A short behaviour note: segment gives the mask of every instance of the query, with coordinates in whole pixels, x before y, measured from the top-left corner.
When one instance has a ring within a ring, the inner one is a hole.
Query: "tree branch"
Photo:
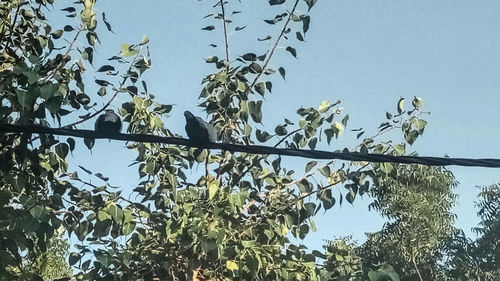
[[[67,50],[63,56],[63,58],[56,67],[56,68],[53,69],[50,74],[49,74],[40,80],[40,83],[43,84],[47,82],[49,80],[54,77],[54,76],[61,67],[66,63],[64,59],[68,56],[70,51],[72,50],[73,46],[76,42],[80,34],[83,30],[82,28],[79,28],[74,38],[69,45]]]
[[[274,53],[281,39],[285,33],[287,27],[296,8],[300,0],[296,0],[294,5],[290,13],[289,14],[284,26],[279,35],[274,45],[271,50],[269,55],[267,59],[262,67],[263,71],[259,72],[253,81],[250,86],[250,88],[253,88],[264,71],[268,65],[270,61],[270,60]]]
[[[228,41],[227,26],[225,12],[224,4],[224,0],[220,0],[221,9],[222,13],[223,26],[225,43],[225,51],[227,64],[226,69],[226,71],[229,71],[229,48]]]
[[[416,257],[413,257],[412,260],[414,267],[419,277],[420,281],[424,281],[424,280],[421,275],[415,260]]]
[[[132,68],[137,58],[140,54],[140,50],[139,53],[134,56],[134,57],[126,73],[127,73],[124,77],[118,88],[116,89],[114,94],[102,108],[98,110],[94,113],[83,119],[69,124],[61,127],[62,128],[70,128],[74,126],[82,123],[96,116],[102,112],[107,108],[120,92],[120,90],[123,86],[129,77],[128,74]]]
[[[298,128],[300,129],[297,129],[291,132],[281,139],[274,147],[280,146],[278,145],[280,144],[287,138],[293,134],[298,132],[302,129]]]
[[[4,48],[5,50],[7,49],[10,42],[11,42],[12,36],[12,32],[18,17],[21,6],[21,4],[18,4],[15,14],[15,16],[13,22],[9,27],[9,33],[8,38],[6,44]],[[3,38],[3,33],[2,36]]]

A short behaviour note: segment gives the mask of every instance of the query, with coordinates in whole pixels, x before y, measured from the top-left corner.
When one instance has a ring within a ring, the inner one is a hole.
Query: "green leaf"
[[[288,13],[283,13],[279,15],[276,15],[274,19],[270,20],[264,20],[265,23],[273,25],[281,21],[284,17],[288,15]]]
[[[90,151],[92,149],[95,143],[95,139],[84,138],[84,143]]]
[[[286,49],[286,51],[290,52],[296,59],[297,56],[296,49],[290,46],[287,46]]]
[[[304,0],[308,6],[308,11],[310,11],[313,6],[314,6],[317,1],[318,0]]]
[[[419,132],[416,130],[413,130],[409,131],[405,131],[404,133],[404,137],[406,142],[411,145],[415,142],[419,135]]]
[[[128,57],[137,55],[139,52],[139,50],[134,49],[131,45],[127,44],[121,44],[121,52],[120,54],[125,57]]]
[[[206,158],[208,155],[208,151],[205,149],[203,149],[195,148],[193,152],[193,156],[194,156],[196,161],[199,163],[205,162]]]
[[[101,86],[97,93],[99,96],[103,96],[106,95],[106,88],[105,86]]]
[[[209,31],[211,31],[215,29],[215,26],[211,25],[209,26],[205,26],[207,27],[202,28],[202,30]]]
[[[30,93],[30,92],[19,89],[15,89],[16,95],[17,95],[17,99],[22,108],[25,109],[31,110],[32,109],[34,104],[37,97],[38,96],[33,93]]]
[[[238,269],[238,267],[237,263],[231,260],[227,260],[226,263],[226,268],[229,270],[234,271]]]
[[[259,64],[255,62],[251,63],[253,64],[250,64],[249,68],[249,72],[253,74],[261,73],[262,71],[262,66]]]
[[[279,5],[285,3],[286,0],[269,0],[269,4],[272,6],[273,5]]]
[[[211,182],[208,187],[209,195],[209,200],[212,200],[216,194],[219,189],[219,181],[217,180]]]
[[[329,110],[330,108],[330,102],[327,100],[326,100],[322,102],[319,107],[318,110],[321,113],[323,113]]]
[[[109,212],[116,223],[121,224],[123,217],[123,213],[122,208],[114,204],[110,204],[107,209],[108,209],[108,213]]]
[[[82,257],[79,253],[73,252],[69,255],[68,261],[69,259],[69,265],[72,266],[78,262],[81,258]]]
[[[104,210],[99,210],[97,216],[99,221],[104,221],[110,219],[111,219],[111,215],[106,211]]]
[[[63,97],[61,96],[54,96],[47,100],[47,101],[45,104],[45,105],[47,109],[51,114],[61,113],[63,112],[59,112],[63,101]]]
[[[269,92],[270,94],[272,91],[272,83],[269,81],[267,81],[266,83],[265,81],[265,85],[267,89]]]
[[[90,31],[88,32],[87,32],[86,36],[88,43],[92,46],[94,46],[96,42],[99,42],[99,40],[96,33],[91,31]]]
[[[64,31],[60,29],[58,30],[57,30],[51,33],[51,35],[53,39],[58,39],[63,35]]]
[[[316,146],[318,140],[317,137],[312,137],[314,138],[311,138],[308,144],[308,146],[309,146],[311,150],[313,150],[317,147]]]
[[[343,126],[347,126],[347,123],[349,119],[349,115],[347,115],[349,114],[345,115],[341,122],[342,122]]]
[[[68,136],[67,142],[69,146],[70,151],[72,152],[74,150],[75,146],[75,140],[73,138],[69,137]]]
[[[388,174],[393,170],[393,166],[392,164],[387,162],[382,162],[384,163],[380,163],[380,167],[382,171],[386,174]]]
[[[48,217],[49,213],[47,209],[44,207],[40,205],[36,205],[32,207],[31,208],[29,211],[32,216],[40,220],[45,222],[48,221]]]
[[[265,142],[272,138],[272,137],[269,133],[265,131],[260,131],[262,130],[258,129],[256,131],[256,137],[259,142]]]
[[[303,18],[302,16],[303,30],[304,35],[306,34],[309,28],[310,24],[310,16],[304,16]],[[316,0],[314,0],[315,3]]]
[[[244,60],[247,61],[252,61],[252,62],[257,60],[257,55],[254,53],[247,53],[240,57]]]
[[[265,92],[266,86],[264,82],[261,82],[257,84],[254,87],[255,89],[260,95],[264,96]]]
[[[422,133],[425,128],[428,122],[422,119],[417,118],[413,118],[409,121],[414,124],[417,130],[419,130],[420,133]]]
[[[108,30],[109,31],[114,33],[110,24],[107,20],[104,11],[102,14],[103,22],[104,22],[106,27]]]
[[[82,57],[90,62],[91,65],[93,62],[93,48],[89,47],[88,47],[86,48],[85,49],[83,53],[82,51]],[[85,53],[85,57],[84,55]]]
[[[279,67],[279,68],[278,70],[283,79],[286,80],[285,78],[286,72],[284,68],[283,67]]]
[[[405,145],[403,144],[396,144],[398,145],[393,145],[393,148],[397,156],[398,155],[404,155],[405,153]]]
[[[288,132],[285,126],[279,125],[275,128],[275,133],[280,136],[283,136],[287,135]]]
[[[98,251],[94,251],[94,255],[99,262],[104,268],[108,268],[111,264],[112,262],[112,258],[110,254],[106,251],[100,250],[96,250]]]
[[[323,191],[322,191],[320,195],[320,199],[323,205],[323,207],[325,210],[325,211],[331,208],[335,205],[335,198],[333,198],[331,191],[331,189],[327,189]]]
[[[299,41],[304,41],[304,39],[301,33],[300,32],[296,32],[296,36]]]
[[[421,108],[423,104],[423,100],[421,98],[414,96],[414,98],[412,102],[412,106],[413,105],[415,109],[417,109]]]
[[[344,129],[344,127],[339,122],[335,122],[331,124],[331,129],[336,138],[343,133]]]
[[[405,98],[400,98],[400,100],[398,102],[397,106],[397,110],[399,114],[402,114],[404,110],[404,102]]]
[[[46,100],[47,100],[53,96],[55,94],[59,87],[57,84],[52,84],[52,82],[47,82],[49,83],[45,84],[40,87],[40,97]]]
[[[97,71],[98,72],[115,71],[115,68],[113,66],[109,65],[105,65],[101,66]]]
[[[134,230],[136,226],[136,223],[134,222],[126,222],[128,223],[124,223],[122,229],[122,233],[123,235],[127,235],[131,234]]]
[[[299,226],[298,231],[299,232],[298,235],[300,239],[304,239],[309,232],[309,226],[307,224],[303,224]]]
[[[262,109],[261,111],[262,105],[262,100],[260,100],[256,102],[252,101],[248,102],[248,109],[251,117],[253,121],[257,123],[261,123],[262,119]]]
[[[266,41],[271,39],[272,37],[269,35],[268,35],[264,38],[259,38],[256,40],[261,41]]]
[[[207,64],[208,63],[217,63],[218,59],[218,58],[217,56],[213,56],[211,57],[210,57],[205,60]]]
[[[307,164],[305,170],[306,173],[310,171],[311,169],[317,165],[317,161],[312,161],[308,163]]]
[[[63,159],[65,159],[69,151],[69,147],[68,144],[64,143],[60,143],[55,146],[55,151],[58,156]]]

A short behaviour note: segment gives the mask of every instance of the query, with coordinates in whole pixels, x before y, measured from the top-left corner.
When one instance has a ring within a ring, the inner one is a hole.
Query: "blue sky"
[[[424,110],[432,113],[426,117],[428,124],[423,137],[406,151],[417,151],[420,155],[480,158],[500,158],[500,152],[494,148],[498,145],[500,116],[497,112],[500,104],[500,1],[430,0],[410,1],[400,0],[384,1],[362,0],[337,1],[319,0],[310,13],[312,21],[304,42],[291,41],[298,54],[296,59],[283,50],[289,43],[282,44],[271,64],[276,67],[283,66],[287,69],[286,82],[276,74],[273,80],[273,93],[267,96],[263,107],[264,119],[262,128],[271,131],[283,117],[298,118],[294,111],[301,106],[317,106],[324,100],[341,100],[344,111],[350,115],[348,130],[363,127],[370,136],[385,117],[385,111],[394,111],[399,97],[407,97],[408,104],[414,95],[424,98]],[[94,66],[105,64],[105,59],[119,53],[120,43],[138,43],[144,34],[149,36],[153,67],[145,75],[150,90],[161,102],[176,104],[166,125],[172,131],[185,136],[183,110],[190,110],[206,117],[196,106],[202,78],[215,70],[203,60],[212,55],[224,57],[224,49],[208,47],[211,42],[223,47],[220,24],[202,17],[214,11],[211,7],[216,1],[107,1],[97,2],[97,12],[105,12],[116,34],[100,31],[102,45],[97,47]],[[353,206],[346,204],[337,206],[315,220],[319,231],[309,235],[303,243],[313,248],[320,248],[323,239],[329,239],[336,235],[350,235],[362,242],[365,232],[380,230],[384,220],[366,209],[370,200],[356,200]],[[261,21],[282,12],[283,7],[269,7],[264,0],[232,1],[227,10],[243,10],[229,27],[247,26],[244,30],[231,34],[229,39],[232,57],[251,51],[264,54],[272,41],[259,42],[255,39],[278,34],[278,28],[271,28]],[[85,150],[77,150],[69,161],[73,166],[82,165],[111,177],[113,184],[131,191],[137,181],[136,167],[126,168],[134,158],[134,154],[126,151],[122,142],[99,141],[92,154]],[[500,181],[500,175],[496,169],[451,167],[460,184],[456,191],[460,196],[455,211],[458,216],[457,226],[468,232],[477,222],[474,205],[477,192],[476,185],[488,185]],[[346,130],[346,136],[332,145],[334,149],[354,146],[356,136]],[[292,159],[290,165],[299,167],[309,160]],[[202,26],[216,24],[216,30],[209,32],[201,31]],[[115,102],[117,106],[129,98],[127,94]],[[298,168],[296,176],[302,175],[302,168]],[[290,0],[284,6],[290,8]]]

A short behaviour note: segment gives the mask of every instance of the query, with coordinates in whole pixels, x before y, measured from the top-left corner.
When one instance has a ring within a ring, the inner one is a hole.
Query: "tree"
[[[68,155],[78,144],[73,138],[57,138],[52,135],[31,136],[26,134],[1,134],[0,161],[0,275],[4,281],[22,278],[23,260],[47,249],[61,227],[74,239],[81,241],[67,259],[79,280],[176,280],[229,279],[252,280],[317,280],[325,276],[316,262],[329,259],[327,255],[290,242],[289,235],[303,239],[315,226],[312,219],[320,209],[326,211],[344,200],[352,204],[358,195],[371,194],[381,199],[373,206],[384,211],[384,187],[420,179],[416,175],[425,174],[447,184],[452,181],[440,168],[406,167],[387,164],[321,162],[311,161],[305,164],[304,172],[297,177],[278,156],[209,151],[201,149],[149,143],[129,143],[127,147],[137,153],[136,163],[141,180],[135,190],[136,201],[129,200],[109,184],[109,178],[83,167],[85,173],[100,180],[99,186],[80,177],[76,171],[68,171]],[[99,42],[98,16],[95,12],[95,0],[83,0],[61,8],[68,18],[79,18],[81,25],[49,26],[44,16],[53,0],[2,1],[0,12],[2,21],[0,29],[0,85],[1,93],[0,122],[16,124],[73,128],[92,120],[116,101],[117,95],[125,93],[131,96],[119,109],[128,133],[174,136],[165,126],[172,105],[158,103],[141,76],[152,66],[147,46],[149,40],[146,36],[138,43],[121,45],[119,52],[93,74],[88,70]],[[326,146],[343,134],[349,118],[339,107],[340,102],[325,101],[317,107],[298,108],[295,118],[286,118],[271,132],[253,128],[265,119],[261,107],[265,96],[273,90],[272,77],[277,72],[285,79],[285,67],[271,67],[270,62],[279,44],[286,44],[285,51],[295,58],[298,52],[294,45],[304,40],[311,23],[310,15],[297,12],[313,8],[316,0],[270,1],[264,7],[274,15],[265,21],[271,28],[278,27],[277,36],[258,37],[256,41],[273,42],[266,53],[246,52],[230,58],[228,29],[239,12],[236,2],[219,1],[214,7],[216,12],[209,15],[216,23],[202,28],[208,32],[221,28],[225,39],[222,59],[214,55],[205,61],[215,66],[214,73],[204,78],[199,103],[212,118],[211,122],[219,131],[221,140],[241,144],[262,143],[291,148]],[[404,155],[406,144],[411,144],[423,133],[426,123],[421,117],[422,99],[414,97],[411,110],[405,111],[403,98],[398,103],[397,112],[388,114],[372,138],[361,139],[366,130],[356,131],[360,143],[349,150],[354,151]],[[405,144],[378,140],[386,131],[401,128]],[[364,275],[373,281],[392,273],[392,268],[381,266]],[[414,263],[423,261],[420,249],[404,248]],[[205,166],[204,174],[194,178],[187,173],[197,162]],[[433,252],[442,234],[439,232],[424,254]],[[91,102],[100,96],[108,99],[102,108]],[[92,82],[100,85],[98,92],[92,95],[87,90]],[[334,197],[332,189],[345,187],[339,197]],[[102,21],[107,30],[113,29],[102,13]],[[421,181],[425,189],[433,186],[428,178]],[[446,216],[439,231],[448,232]],[[85,139],[84,144],[91,150],[94,142]],[[245,28],[236,27],[236,33]]]
[[[473,229],[480,236],[474,241],[466,237],[462,230],[458,231],[455,236],[446,241],[445,254],[446,257],[443,270],[445,273],[446,280],[498,280],[500,277],[499,265],[500,257],[499,243],[500,239],[500,204],[500,189],[498,184],[488,186],[481,186],[481,191],[478,196],[480,200],[475,204],[479,208],[478,215],[481,220],[478,227]]]
[[[34,251],[23,266],[23,273],[22,275],[25,280],[32,280],[36,278],[36,276],[41,276],[44,281],[50,281],[55,279],[68,278],[74,276],[71,268],[66,261],[66,257],[68,256],[69,244],[67,240],[64,240],[61,236],[55,235],[48,242],[45,251]]]
[[[374,188],[371,190],[374,201],[370,206],[379,212],[389,220],[381,231],[369,235],[367,242],[362,245],[361,252],[365,266],[382,262],[386,262],[394,266],[395,270],[401,274],[401,280],[433,280],[439,273],[439,263],[442,257],[442,249],[446,240],[454,234],[455,230],[453,226],[455,216],[451,211],[456,195],[451,191],[457,184],[451,172],[441,167],[431,167],[419,165],[397,165],[386,175],[380,173],[375,178]]]

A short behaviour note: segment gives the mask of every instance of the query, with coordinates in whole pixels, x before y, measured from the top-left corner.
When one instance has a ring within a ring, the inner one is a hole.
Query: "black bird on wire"
[[[119,116],[111,109],[106,109],[104,113],[98,117],[98,118],[95,123],[95,131],[99,132],[112,133],[117,134],[121,132],[122,128],[122,122]]]
[[[185,129],[189,139],[199,142],[216,142],[217,138],[217,130],[210,124],[205,121],[199,117],[195,116],[189,111],[184,111],[184,115],[186,119],[186,124]]]

